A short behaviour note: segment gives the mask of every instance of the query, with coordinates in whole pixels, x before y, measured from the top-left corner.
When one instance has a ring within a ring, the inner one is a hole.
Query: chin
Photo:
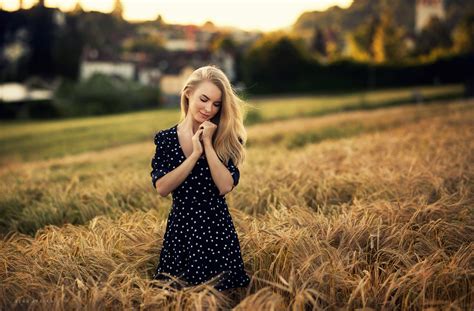
[[[202,113],[198,113],[198,115],[196,119],[197,121],[202,122],[206,121],[211,119],[211,117],[205,117],[200,114]]]
[[[203,120],[199,118],[194,118],[195,122],[199,123],[200,124],[204,122],[206,120]]]

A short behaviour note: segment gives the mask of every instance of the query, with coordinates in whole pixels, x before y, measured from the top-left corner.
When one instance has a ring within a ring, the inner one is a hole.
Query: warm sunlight
[[[185,24],[190,23],[199,25],[209,20],[220,26],[233,26],[248,30],[255,29],[267,31],[287,27],[295,22],[299,15],[306,11],[319,10],[324,10],[334,5],[338,5],[343,8],[350,6],[353,0],[321,0],[317,1],[301,0],[260,0],[256,1],[244,0],[207,0],[198,2],[186,0],[166,0],[153,2],[144,0],[123,0],[124,18],[128,20],[138,20],[155,19],[159,13],[167,23]],[[112,10],[115,0],[81,0],[81,5],[85,11],[95,10],[108,12]],[[71,10],[76,4],[77,0],[46,0],[45,5],[51,7],[59,7],[64,10]],[[17,10],[21,1],[17,0],[0,0],[1,8],[8,11]],[[23,0],[23,8],[29,8],[38,0]]]
[[[473,157],[474,143],[474,0],[0,0],[0,310],[146,309],[225,310],[474,310],[474,181]]]

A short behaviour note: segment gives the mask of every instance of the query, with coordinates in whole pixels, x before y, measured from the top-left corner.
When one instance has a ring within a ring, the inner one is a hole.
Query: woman
[[[240,176],[238,166],[245,159],[245,150],[243,146],[247,136],[243,123],[242,102],[235,93],[226,75],[215,66],[205,66],[193,71],[181,91],[181,121],[170,128],[159,131],[155,136],[156,151],[151,163],[152,169],[151,174],[153,186],[163,198],[172,192],[173,204],[169,215],[159,262],[153,278],[161,280],[172,280],[172,286],[182,288],[183,284],[197,285],[207,281],[219,291],[247,286],[251,280],[244,270],[238,237],[224,196],[238,184]]]

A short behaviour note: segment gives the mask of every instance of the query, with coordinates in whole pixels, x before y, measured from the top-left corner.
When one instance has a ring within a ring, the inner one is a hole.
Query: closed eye
[[[206,102],[209,100],[205,98],[201,98],[201,101]],[[214,106],[219,107],[220,107],[220,104],[214,104]]]

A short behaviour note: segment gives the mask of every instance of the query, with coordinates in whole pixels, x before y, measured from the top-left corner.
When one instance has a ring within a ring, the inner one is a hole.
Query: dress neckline
[[[178,124],[177,124],[173,126],[175,133],[174,137],[175,136],[178,147],[180,150],[186,161],[189,157],[187,157],[180,143],[179,138],[177,131],[177,128]],[[203,151],[203,155],[200,156],[198,160],[203,159],[204,159],[204,153]]]

